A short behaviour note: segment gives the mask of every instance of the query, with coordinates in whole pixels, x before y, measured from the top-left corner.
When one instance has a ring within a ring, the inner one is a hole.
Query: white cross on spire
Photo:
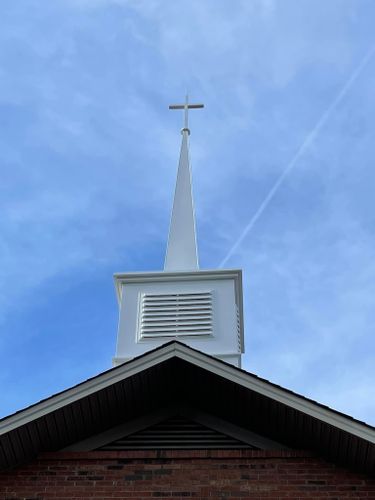
[[[184,127],[181,132],[187,132],[189,135],[190,131],[188,127],[188,113],[189,109],[195,109],[202,108],[205,106],[202,104],[189,104],[188,99],[188,95],[186,95],[185,103],[183,104],[171,105],[170,104],[169,109],[175,110],[178,109],[184,109]]]

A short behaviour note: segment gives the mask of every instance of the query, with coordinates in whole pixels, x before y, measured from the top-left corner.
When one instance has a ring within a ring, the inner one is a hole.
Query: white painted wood
[[[182,140],[180,156],[170,226],[164,269],[167,271],[178,271],[195,270],[199,269],[196,236],[194,207],[193,202],[190,164],[189,160],[188,141],[189,131],[186,126],[182,131]]]
[[[163,294],[159,293],[155,294],[142,293],[140,302],[139,333],[139,339],[144,340],[150,338],[156,339],[162,337],[179,337],[201,335],[212,335],[212,291],[201,292],[196,292],[168,294]]]
[[[118,337],[114,366],[120,364],[144,353],[175,338],[190,346],[240,367],[241,363],[241,355],[244,350],[243,338],[242,291],[242,274],[240,270],[204,271],[165,273],[136,273],[115,275],[116,287],[120,303]],[[185,330],[172,326],[167,326],[170,321],[177,317],[184,322]],[[190,316],[183,316],[175,310],[178,301],[180,305],[185,303],[185,313],[189,312]],[[150,309],[145,309],[145,305],[154,307],[153,328],[148,322],[145,330],[145,320],[150,321]],[[155,314],[163,314],[166,321],[157,323]]]

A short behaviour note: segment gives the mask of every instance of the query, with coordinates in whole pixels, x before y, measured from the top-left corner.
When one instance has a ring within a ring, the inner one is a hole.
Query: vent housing
[[[217,431],[201,424],[180,416],[175,416],[143,430],[116,440],[96,449],[102,451],[138,450],[153,449],[239,449],[243,448],[258,449],[258,448],[222,432]]]
[[[240,270],[201,270],[184,272],[160,272],[115,274],[115,281],[120,310],[116,356],[113,360],[115,366],[158,347],[171,340],[177,340],[191,347],[239,367],[241,366],[241,354],[244,350],[243,333],[242,276]]]
[[[212,335],[213,331],[212,318],[212,291],[201,291],[199,292],[154,294],[150,293],[140,293],[139,335],[140,339],[145,339],[163,337],[197,336],[202,335]]]

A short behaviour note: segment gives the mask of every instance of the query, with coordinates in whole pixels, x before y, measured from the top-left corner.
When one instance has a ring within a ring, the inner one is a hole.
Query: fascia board
[[[0,423],[0,436],[12,430],[48,414],[89,395],[134,375],[153,366],[169,359],[175,355],[175,344],[170,344],[162,348],[151,352],[146,355],[128,362],[83,383],[45,400],[10,416]]]
[[[196,351],[191,350],[187,351],[185,346],[177,345],[176,350],[180,358],[185,360],[224,378],[295,409],[335,427],[375,444],[375,431],[360,423],[353,421],[348,417],[343,416],[327,408],[322,408],[318,404],[286,391],[260,379],[231,367],[230,365],[219,362]]]
[[[295,409],[351,434],[375,444],[375,431],[363,425],[333,411],[322,407],[297,395],[292,394],[265,381],[258,379],[231,366],[192,349],[180,343],[171,343],[165,346],[107,372],[94,379],[90,380],[50,398],[5,419],[0,425],[0,436],[10,431],[91,394],[134,375],[144,370],[152,367],[175,356],[233,382]]]

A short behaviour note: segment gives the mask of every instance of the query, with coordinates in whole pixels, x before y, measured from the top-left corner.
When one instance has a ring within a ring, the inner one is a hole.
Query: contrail
[[[372,57],[375,51],[375,45],[373,45],[349,78],[335,98],[306,137],[294,156],[280,175],[259,207],[236,241],[220,264],[219,268],[223,267],[241,244],[270,203],[283,182],[287,176],[312,143],[335,109],[343,99]]]

